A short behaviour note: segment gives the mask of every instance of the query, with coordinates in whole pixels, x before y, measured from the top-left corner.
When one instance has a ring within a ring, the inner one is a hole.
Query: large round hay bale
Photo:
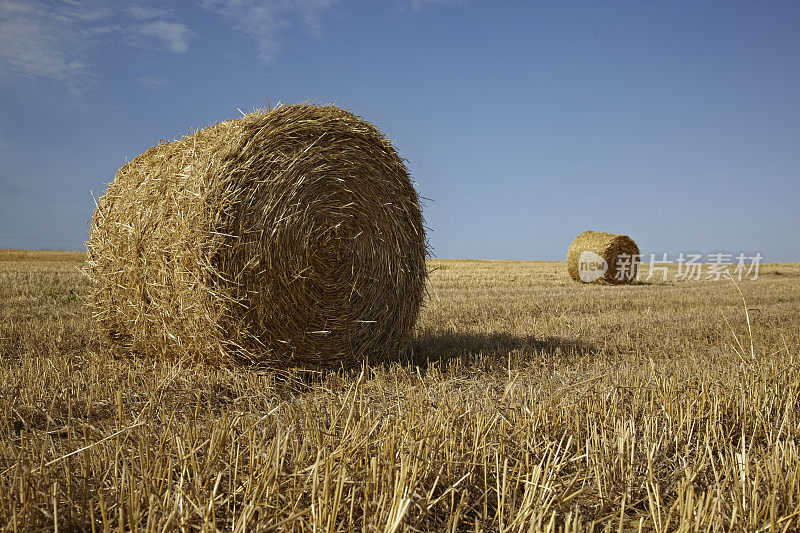
[[[291,105],[249,114],[202,129],[173,142],[162,142],[123,166],[99,202],[92,221],[88,251],[89,271],[94,284],[91,300],[99,324],[115,341],[140,353],[165,353],[209,361],[243,359],[265,364],[333,367],[384,361],[403,350],[411,338],[424,293],[427,244],[419,200],[405,165],[384,134],[362,118],[333,106]]]
[[[588,283],[626,284],[631,283],[637,279],[639,263],[639,249],[635,242],[628,236],[594,231],[585,231],[576,237],[569,247],[567,258],[567,269],[572,280]]]

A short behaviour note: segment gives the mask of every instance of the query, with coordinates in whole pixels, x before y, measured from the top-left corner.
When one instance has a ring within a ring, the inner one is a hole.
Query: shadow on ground
[[[484,362],[506,361],[511,353],[517,354],[515,358],[565,356],[581,357],[597,352],[596,348],[588,343],[556,337],[537,337],[533,335],[515,335],[508,333],[487,333],[444,331],[420,333],[414,340],[412,350],[401,358],[401,363],[416,366],[424,369],[433,364],[445,366],[452,360],[458,359],[462,365],[470,366],[480,360]]]
[[[516,335],[509,333],[484,333],[438,330],[417,333],[410,350],[392,361],[409,371],[425,374],[433,367],[445,372],[471,373],[478,371],[492,371],[509,366],[548,365],[563,364],[565,360],[582,358],[599,352],[592,344],[556,337],[538,337],[531,335]],[[348,383],[366,368],[351,368],[315,370],[292,369],[286,372],[274,372],[274,368],[267,371],[273,379],[273,390],[279,395],[291,396],[308,392],[323,380],[331,378],[344,380]],[[389,368],[381,364],[376,369]]]

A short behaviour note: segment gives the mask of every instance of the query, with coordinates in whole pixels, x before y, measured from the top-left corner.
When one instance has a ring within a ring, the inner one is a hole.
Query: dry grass
[[[90,299],[101,326],[117,343],[143,355],[168,355],[212,362],[237,358],[277,367],[304,364],[312,368],[360,365],[367,357],[374,363],[394,358],[410,343],[425,290],[427,242],[418,197],[405,166],[386,136],[366,120],[333,106],[289,105],[255,112],[202,129],[173,142],[162,142],[123,166],[99,202],[92,221],[88,266],[94,284]]]
[[[90,288],[74,261],[47,261],[45,256],[0,252],[0,525],[7,531],[57,527],[62,530],[248,530],[337,531],[708,530],[788,531],[800,529],[800,265],[762,265],[760,280],[739,283],[749,308],[749,327],[741,295],[730,282],[670,282],[619,287],[573,284],[561,262],[433,261],[430,298],[418,321],[413,356],[384,366],[315,374],[296,372],[281,374],[122,357],[107,341],[92,339],[89,313],[83,301]]]

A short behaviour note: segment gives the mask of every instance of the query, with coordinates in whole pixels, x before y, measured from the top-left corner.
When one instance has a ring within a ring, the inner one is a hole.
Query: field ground
[[[428,303],[420,318],[412,353],[392,365],[320,374],[297,371],[277,373],[121,356],[93,332],[91,315],[84,302],[90,284],[81,273],[83,254],[0,251],[0,530],[218,530],[367,531],[705,530],[792,531],[800,528],[800,265],[763,264],[758,281],[674,281],[620,287],[579,285],[568,280],[564,263],[433,260]]]

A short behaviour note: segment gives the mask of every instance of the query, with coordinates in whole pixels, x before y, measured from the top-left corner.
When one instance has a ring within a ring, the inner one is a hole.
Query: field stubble
[[[81,271],[83,254],[0,251],[0,522],[2,530],[184,529],[255,530],[477,531],[596,530],[795,530],[800,528],[800,265],[762,265],[759,281],[673,281],[618,287],[579,285],[569,280],[562,262],[462,261],[434,260],[427,303],[418,323],[413,353],[390,365],[322,373],[198,365],[191,362],[122,357],[104,340],[93,337],[92,317],[84,302],[89,286]]]

